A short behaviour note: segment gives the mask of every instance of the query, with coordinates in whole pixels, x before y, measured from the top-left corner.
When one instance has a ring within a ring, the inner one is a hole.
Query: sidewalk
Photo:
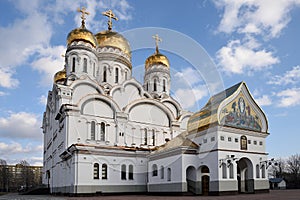
[[[0,196],[0,200],[169,200],[167,199],[176,200],[242,200],[296,200],[300,200],[300,189],[296,190],[273,190],[269,193],[259,194],[245,194],[225,196],[161,196],[139,195],[118,195],[106,196],[84,197],[66,197],[62,196],[40,195],[19,195],[15,193],[8,194],[6,195]]]

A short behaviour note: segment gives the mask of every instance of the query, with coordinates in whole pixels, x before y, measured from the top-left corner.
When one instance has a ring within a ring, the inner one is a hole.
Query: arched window
[[[232,162],[229,166],[229,178],[232,179],[234,178],[234,168]]]
[[[128,178],[129,180],[133,180],[133,165],[129,165],[129,169]]]
[[[105,141],[105,124],[103,121],[100,126],[101,126],[100,135],[100,139],[101,141]]]
[[[155,130],[152,130],[152,145],[155,146]]]
[[[93,178],[95,179],[99,179],[99,164],[97,163],[94,164],[94,168],[93,173],[94,171]]]
[[[102,179],[107,179],[107,173],[108,167],[107,169],[107,164],[102,164]]]
[[[155,163],[153,166],[152,164],[152,176],[157,176],[158,175],[158,171],[157,166]]]
[[[103,71],[103,82],[107,82],[107,68],[108,67],[104,66]]]
[[[261,168],[262,173],[261,171],[262,174],[262,178],[266,178],[266,170],[265,165],[262,165]]]
[[[226,163],[222,163],[222,178],[225,179],[227,178],[227,172]]]
[[[115,83],[118,83],[119,79],[119,68],[115,68]]]
[[[163,83],[163,92],[166,92],[166,80],[164,78]]]
[[[240,142],[241,150],[247,150],[247,137],[243,135],[242,137],[241,135]]]
[[[148,81],[146,84],[146,91],[148,91]]]
[[[95,127],[96,125],[94,121],[92,121],[91,124],[91,140],[95,140]]]
[[[83,63],[83,72],[87,73],[87,60],[88,59],[84,58]]]
[[[164,167],[162,165],[160,170],[161,178],[162,179],[164,179]]]
[[[167,171],[167,181],[171,181],[171,168],[168,168]]]
[[[75,72],[76,60],[74,56],[72,59],[72,72]]]
[[[147,129],[145,127],[144,132],[144,145],[147,145]]]
[[[153,91],[157,91],[157,81],[158,80],[154,79]]]
[[[128,78],[127,75],[128,77],[128,72],[126,70],[125,72],[125,80],[129,79]]]
[[[258,163],[256,166],[256,178],[260,178],[260,171]]]
[[[121,167],[121,180],[126,180],[126,166],[124,163]]]

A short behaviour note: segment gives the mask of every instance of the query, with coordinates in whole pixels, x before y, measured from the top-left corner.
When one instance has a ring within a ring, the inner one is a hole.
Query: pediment
[[[223,100],[220,105],[218,109],[218,121],[220,125],[223,125],[237,128],[255,131],[262,132],[267,132],[267,120],[261,108],[257,104],[251,95],[245,83],[243,82],[232,95]]]

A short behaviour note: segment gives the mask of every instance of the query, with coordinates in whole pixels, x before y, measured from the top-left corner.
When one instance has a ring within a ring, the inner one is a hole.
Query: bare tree
[[[288,172],[292,174],[297,177],[299,176],[300,170],[300,154],[296,154],[291,156],[287,159],[286,163],[287,161],[287,168]]]
[[[296,154],[289,157],[286,162],[287,164],[287,171],[289,172],[290,176],[290,187],[293,188],[300,188],[300,154]]]
[[[28,187],[32,186],[33,182],[33,173],[28,162],[25,160],[23,160],[18,164],[21,168],[21,183],[25,188],[23,189],[27,190],[28,188]]]
[[[284,159],[280,158],[276,160],[274,164],[273,166],[272,164],[271,172],[273,176],[274,177],[279,178],[283,178],[284,174],[286,171],[286,161]]]
[[[7,191],[8,187],[8,179],[7,164],[5,160],[1,159],[0,160],[0,191]]]

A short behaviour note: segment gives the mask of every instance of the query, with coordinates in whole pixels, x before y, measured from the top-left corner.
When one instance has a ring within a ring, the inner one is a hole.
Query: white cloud
[[[257,46],[257,44],[248,41],[243,43],[239,40],[234,40],[228,42],[227,46],[222,47],[217,53],[217,60],[219,65],[221,69],[229,73],[241,74],[248,70],[248,72],[255,71],[259,71],[279,62],[279,59],[273,55],[273,53],[264,49],[260,49],[252,48]]]
[[[42,133],[40,128],[41,126],[41,121],[37,115],[30,113],[22,112],[18,112],[20,113],[10,113],[10,114],[7,118],[1,117],[0,120],[0,137],[7,138],[16,138],[20,139],[24,138],[38,140],[40,141],[42,138]]]
[[[222,0],[213,0],[218,8],[224,10],[218,29],[218,31],[228,33],[238,32],[242,33],[259,34],[265,34],[270,38],[279,36],[282,30],[282,29],[286,27],[290,20],[290,12],[293,7],[300,5],[300,0],[262,0],[246,0],[242,1]]]
[[[65,16],[71,12],[74,14],[74,20],[77,27],[81,26],[80,14],[75,14],[77,9],[84,6],[90,14],[87,16],[86,25],[88,29],[99,31],[107,28],[107,19],[100,14],[105,10],[112,9],[119,19],[125,21],[131,20],[132,18],[131,10],[133,9],[126,0],[99,1],[93,0],[85,1],[87,0],[67,1],[61,0],[57,0],[52,4],[47,6],[47,12],[49,12],[49,15],[53,15],[53,19],[55,23],[63,24]]]
[[[0,27],[0,38],[6,38],[1,41],[1,45],[7,48],[0,48],[0,86],[8,88],[12,88],[17,87],[19,82],[13,76],[16,70],[16,67],[22,64],[26,64],[26,62],[30,55],[34,54],[35,50],[38,45],[41,46],[47,45],[49,43],[52,33],[51,26],[49,25],[47,17],[44,14],[34,11],[36,9],[32,9],[30,13],[28,10],[31,5],[31,8],[35,8],[33,1],[28,2],[22,1],[17,2],[23,2],[22,6],[23,5],[27,5],[27,8],[21,11],[25,18],[19,19],[15,19],[13,23],[5,27]]]
[[[10,94],[2,91],[0,91],[0,98],[2,96],[6,96]]]
[[[6,160],[8,164],[16,164],[20,162],[22,160],[26,160],[30,165],[37,166],[37,165],[41,166],[43,158],[42,159],[43,146],[30,143],[25,145],[21,145],[23,144],[16,142],[13,141],[9,142],[0,142],[0,157],[5,160]]]
[[[44,95],[43,95],[39,97],[39,103],[42,105],[46,105],[47,103],[47,97]]]
[[[273,78],[272,76],[270,81],[268,81],[269,84],[280,85],[294,84],[300,82],[300,65],[293,67],[293,69],[289,71],[286,71],[282,76],[278,75],[275,75]]]
[[[181,71],[176,72],[174,75],[175,78],[179,78],[177,79],[178,81],[176,82],[180,82],[180,85],[183,82],[188,85],[191,86],[197,84],[202,81],[202,77],[200,75],[199,71],[198,71],[195,69],[189,67],[189,68],[184,69]]]
[[[197,102],[203,98],[204,97],[208,95],[208,91],[205,85],[199,85],[192,88],[181,88],[176,90],[175,93],[175,97],[179,102],[184,109],[189,109],[195,106]],[[197,108],[198,111],[201,108]]]
[[[268,95],[264,95],[258,98],[255,98],[255,100],[259,106],[267,106],[272,104],[272,101]]]
[[[64,46],[53,46],[55,47],[37,48],[40,50],[37,50],[38,54],[35,59],[31,64],[33,68],[33,69],[37,70],[40,74],[42,74],[40,81],[40,85],[50,87],[53,82],[53,77],[56,72],[63,69],[64,65],[64,59],[62,56],[65,52],[66,51]]]
[[[300,105],[300,88],[290,88],[292,89],[287,89],[280,92],[276,95],[280,98],[278,107],[290,107]]]
[[[2,70],[0,65],[0,87],[10,88],[14,88],[18,86],[19,85],[19,81],[13,78],[12,79],[13,71],[13,70],[3,68]]]

